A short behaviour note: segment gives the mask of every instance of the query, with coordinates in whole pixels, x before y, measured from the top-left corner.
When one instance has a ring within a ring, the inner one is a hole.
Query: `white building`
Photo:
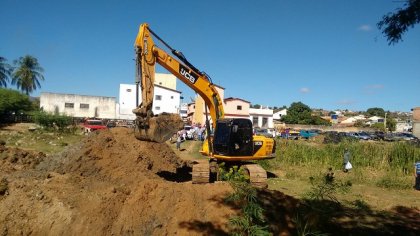
[[[273,119],[273,110],[271,109],[260,107],[262,108],[256,109],[258,108],[249,108],[249,117],[252,122],[254,127],[265,128],[274,128]]]
[[[90,96],[84,95],[66,94],[43,92],[40,97],[40,106],[45,112],[64,114],[75,117],[93,117],[107,119],[116,119],[116,97]]]
[[[180,113],[180,96],[181,92],[155,84],[154,89],[154,93],[153,106],[152,110],[154,114],[159,114],[163,112],[172,113]],[[136,117],[132,110],[136,108],[136,85],[132,84],[120,84],[119,102],[119,106],[118,119],[123,119],[134,120]],[[139,88],[139,97],[138,101],[141,105],[141,92]]]
[[[280,120],[283,116],[287,115],[287,109],[283,109],[274,113],[273,114],[273,119],[276,120]]]
[[[182,103],[180,109],[180,115],[183,121],[185,122],[187,121],[188,113],[188,103]]]

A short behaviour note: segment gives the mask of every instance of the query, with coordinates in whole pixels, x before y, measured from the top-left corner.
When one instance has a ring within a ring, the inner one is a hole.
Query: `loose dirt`
[[[236,211],[224,204],[223,199],[231,190],[228,184],[222,183],[199,185],[191,185],[189,163],[183,161],[165,144],[138,141],[128,128],[116,128],[91,134],[76,145],[70,146],[59,154],[48,156],[42,153],[21,150],[0,145],[0,235],[151,235],[183,235],[226,234],[228,218]]]
[[[229,234],[228,222],[230,217],[240,214],[240,206],[227,205],[223,199],[233,190],[227,183],[219,183],[196,185],[191,184],[191,162],[194,158],[186,158],[192,149],[191,143],[182,144],[182,151],[174,152],[168,144],[145,142],[135,139],[131,130],[126,128],[115,128],[92,133],[58,154],[50,155],[38,152],[11,147],[0,140],[0,235],[225,235]],[[323,215],[321,210],[330,206],[331,202],[314,202],[309,205],[295,198],[273,190],[258,190],[258,198],[261,202],[269,231],[275,235],[295,235],[299,229],[307,231],[312,228],[320,228],[322,232],[328,232],[332,235],[419,235],[418,208],[399,206],[389,211],[376,211],[360,203],[358,208],[340,205],[335,213]],[[305,211],[301,218],[295,217]],[[310,222],[325,222],[320,224]]]

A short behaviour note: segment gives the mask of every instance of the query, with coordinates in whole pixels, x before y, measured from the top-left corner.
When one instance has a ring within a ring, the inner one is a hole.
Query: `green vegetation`
[[[271,235],[268,230],[268,227],[264,218],[264,210],[258,200],[256,188],[249,183],[249,178],[245,173],[243,168],[238,168],[237,166],[227,169],[223,163],[219,167],[219,175],[221,180],[228,181],[234,191],[225,199],[226,202],[231,203],[237,206],[241,207],[241,215],[231,217],[229,221],[232,228],[231,235],[257,235],[255,236]]]
[[[20,148],[26,150],[33,150],[41,152],[48,154],[55,153],[62,151],[65,147],[78,142],[82,139],[81,138],[82,132],[57,132],[56,130],[42,129],[36,129],[34,130],[29,128],[33,127],[33,124],[24,123],[20,123],[12,126],[7,127],[3,127],[0,131],[0,143],[3,142],[6,146],[11,147],[15,147]]]
[[[385,112],[383,108],[382,108],[374,107],[376,108],[371,108],[367,109],[366,114],[366,115],[371,116],[378,116],[383,117],[385,116]]]
[[[50,114],[43,111],[38,111],[33,114],[34,122],[43,127],[44,129],[49,130],[54,130],[60,132],[74,132],[75,128],[74,127],[70,127],[73,123],[72,117],[66,115],[60,114]]]
[[[7,87],[7,83],[11,74],[11,67],[6,61],[8,60],[4,59],[6,58],[0,57],[0,87]]]
[[[313,116],[312,114],[312,110],[306,105],[301,102],[296,102],[292,103],[286,115],[282,117],[282,121],[288,124],[297,124],[326,125],[330,125],[330,123],[329,122],[322,119],[318,116]]]
[[[331,166],[334,169],[341,169],[342,165],[344,149],[347,148],[351,151],[351,163],[358,169],[372,169],[381,172],[392,172],[392,176],[408,176],[413,164],[418,159],[420,159],[420,148],[405,142],[385,143],[387,142],[354,142],[346,140],[337,144],[319,144],[302,141],[295,141],[279,140],[277,151],[277,158],[268,161],[272,168],[277,168],[283,165],[296,166],[314,169],[325,169]],[[367,171],[359,173],[364,177],[369,173]]]
[[[405,8],[398,8],[395,13],[389,13],[383,17],[381,21],[377,25],[378,27],[387,38],[389,44],[393,44],[397,43],[402,40],[402,35],[410,28],[414,27],[414,25],[420,23],[420,0],[410,0],[401,2],[405,2]]]
[[[337,180],[336,179],[331,167],[325,175],[315,177],[313,176],[310,177],[311,189],[305,194],[305,198],[313,201],[313,200],[317,201],[328,200],[338,203],[339,202],[336,196],[337,193],[346,193],[350,191],[351,183],[350,181],[345,181],[345,182]]]
[[[7,115],[16,114],[26,113],[29,111],[33,110],[33,107],[31,101],[30,101],[28,96],[20,93],[14,90],[0,88],[0,122],[2,121],[1,118],[3,118],[7,116]]]
[[[14,61],[15,68],[12,74],[12,79],[11,83],[17,86],[17,88],[24,92],[28,95],[38,88],[40,88],[40,80],[44,81],[44,76],[42,75],[43,69],[40,65],[38,61],[35,57],[28,55],[20,58]]]

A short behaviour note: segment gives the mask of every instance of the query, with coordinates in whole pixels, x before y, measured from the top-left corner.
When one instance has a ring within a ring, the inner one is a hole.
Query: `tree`
[[[420,23],[420,0],[407,0],[405,4],[404,3],[405,9],[398,8],[397,11],[398,12],[385,14],[382,19],[377,25],[380,30],[382,30],[382,33],[386,35],[389,45],[397,43],[402,40],[402,36],[410,27],[413,28],[415,24]]]
[[[33,108],[32,104],[27,95],[24,95],[15,90],[7,89],[0,88],[0,122],[2,118],[6,119],[8,115],[24,113],[32,110]]]
[[[291,104],[289,109],[288,110],[287,115],[283,116],[281,120],[286,123],[289,124],[303,124],[307,122],[307,120],[309,120],[311,116],[311,109],[306,105],[301,102],[295,102]]]
[[[385,116],[385,112],[384,109],[376,107],[375,108],[371,108],[367,109],[366,114],[372,116],[378,116],[383,117]]]
[[[7,83],[11,74],[11,66],[5,62],[8,60],[4,59],[6,58],[0,57],[0,87],[7,87]]]
[[[14,61],[15,69],[12,75],[12,84],[17,86],[17,88],[24,92],[28,95],[38,88],[40,88],[40,80],[44,81],[44,76],[42,75],[43,69],[39,64],[37,59],[29,55],[24,56]]]
[[[397,123],[393,116],[390,112],[387,112],[386,127],[389,131],[395,131],[396,129],[396,125]]]
[[[319,116],[312,116],[312,111],[310,107],[306,105],[301,102],[295,102],[293,103],[292,103],[286,115],[281,118],[282,121],[288,124],[302,124],[323,125],[330,125],[329,121],[324,120]]]

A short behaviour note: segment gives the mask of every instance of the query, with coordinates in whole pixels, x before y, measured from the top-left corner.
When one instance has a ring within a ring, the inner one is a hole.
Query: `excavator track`
[[[200,160],[195,162],[197,163],[193,165],[192,170],[192,183],[195,184],[200,184],[209,183],[210,181],[210,164],[208,160]]]
[[[267,188],[268,184],[267,183],[267,174],[266,170],[261,167],[260,165],[256,164],[245,164],[247,165],[243,165],[244,169],[248,172],[250,180],[250,182],[254,187],[263,188]]]

